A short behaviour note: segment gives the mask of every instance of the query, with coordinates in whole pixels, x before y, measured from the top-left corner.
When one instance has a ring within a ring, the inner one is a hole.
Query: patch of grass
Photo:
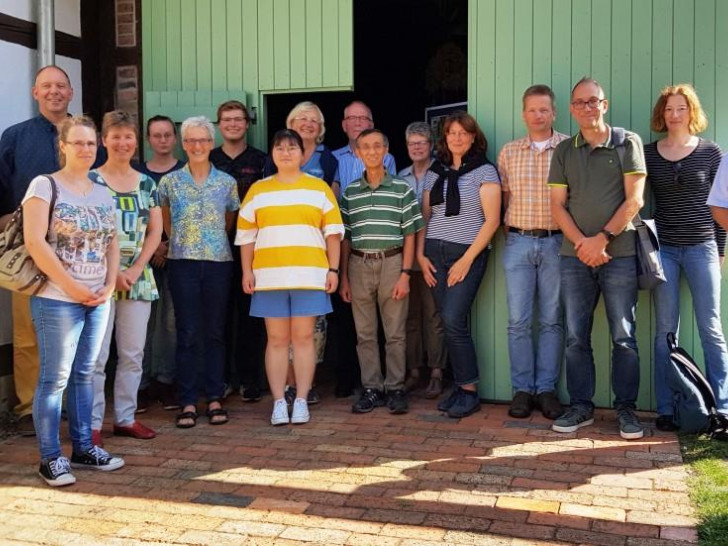
[[[685,460],[690,466],[692,470],[692,475],[689,482],[691,498],[697,509],[699,538],[701,546],[725,546],[728,542],[728,442],[720,441],[689,435],[681,435],[680,439]]]

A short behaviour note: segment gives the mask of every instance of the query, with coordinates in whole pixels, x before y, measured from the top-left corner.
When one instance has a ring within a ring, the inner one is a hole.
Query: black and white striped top
[[[494,165],[487,163],[459,177],[458,184],[460,195],[460,213],[456,216],[445,217],[446,202],[431,207],[431,216],[427,226],[426,238],[442,240],[467,245],[472,244],[485,220],[480,197],[480,186],[485,183],[500,184],[500,178]],[[439,176],[430,170],[425,177],[424,190],[430,192]],[[447,180],[443,186],[443,195],[447,196]]]
[[[644,150],[648,174],[647,180],[655,197],[655,208],[654,215],[661,244],[677,246],[688,246],[702,243],[715,239],[717,243],[720,255],[724,255],[726,232],[713,221],[710,208],[706,203],[716,173],[722,156],[719,146],[713,142],[701,138],[694,151],[680,161],[670,161],[661,156],[655,142],[646,145]]]

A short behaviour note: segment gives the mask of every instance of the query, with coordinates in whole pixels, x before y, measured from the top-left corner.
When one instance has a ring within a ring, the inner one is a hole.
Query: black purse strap
[[[48,224],[48,230],[50,233],[52,219],[55,206],[57,201],[58,193],[57,185],[55,179],[50,175],[46,175],[50,183],[51,187],[51,199],[49,207]]]

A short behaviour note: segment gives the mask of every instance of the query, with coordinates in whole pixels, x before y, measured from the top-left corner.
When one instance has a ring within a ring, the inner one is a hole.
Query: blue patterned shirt
[[[236,181],[233,177],[212,166],[207,179],[199,187],[195,182],[187,164],[183,168],[162,177],[158,190],[160,206],[169,208],[171,219],[170,245],[168,259],[182,259],[216,261],[220,262],[232,261],[232,254],[225,226],[226,213],[237,211],[240,206]]]

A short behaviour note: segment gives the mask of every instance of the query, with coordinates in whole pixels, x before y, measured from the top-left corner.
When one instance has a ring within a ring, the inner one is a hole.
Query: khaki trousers
[[[401,274],[402,262],[402,253],[386,258],[373,259],[350,255],[348,272],[352,299],[352,308],[357,334],[357,350],[361,371],[362,387],[381,390],[385,388],[390,391],[403,389],[406,370],[406,323],[408,311],[408,296],[400,300],[392,300],[392,291]],[[377,308],[381,316],[386,340],[386,379],[382,376],[377,333],[378,325]]]
[[[14,410],[17,416],[23,416],[31,414],[32,410],[33,395],[37,384],[39,371],[39,356],[36,335],[31,318],[30,303],[30,297],[13,291],[12,296],[13,330],[14,380],[16,395],[19,401]]]

